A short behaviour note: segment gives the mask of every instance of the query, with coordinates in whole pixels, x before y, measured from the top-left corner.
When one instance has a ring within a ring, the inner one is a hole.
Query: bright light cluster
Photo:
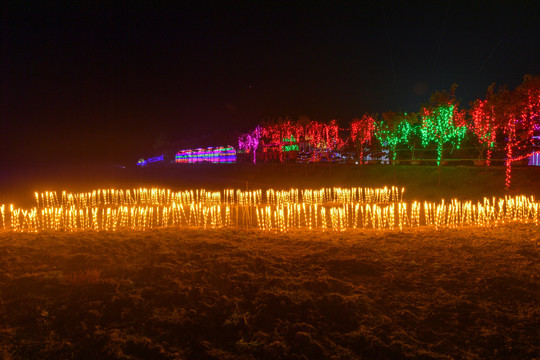
[[[336,151],[344,146],[344,141],[339,134],[340,130],[336,120],[325,123],[314,121],[304,124],[287,119],[276,123],[267,123],[256,127],[253,131],[239,137],[238,142],[238,148],[253,156],[253,162],[256,163],[257,159],[257,151],[261,146],[267,150],[262,152],[275,152],[281,162],[285,160],[284,153],[292,151],[301,151],[298,143],[302,143],[312,149],[327,150]]]
[[[178,152],[175,156],[175,163],[199,163],[203,162],[216,163],[232,163],[236,162],[236,152],[233,147],[229,146],[229,147],[214,147],[194,149],[182,150]]]
[[[343,231],[359,229],[391,230],[425,226],[436,228],[454,228],[464,226],[474,226],[489,227],[511,222],[538,224],[540,219],[539,204],[533,197],[520,196],[485,199],[476,202],[459,200],[433,202],[403,201],[404,188],[337,188],[276,190],[272,189],[248,191],[231,189],[221,191],[189,190],[174,192],[168,189],[144,188],[129,190],[103,189],[85,193],[62,193],[60,197],[55,192],[35,193],[36,205],[30,210],[0,205],[1,231],[34,232],[51,230],[64,231],[113,231],[121,229],[139,231],[168,227],[191,227],[207,229],[230,228],[285,232],[291,230]]]

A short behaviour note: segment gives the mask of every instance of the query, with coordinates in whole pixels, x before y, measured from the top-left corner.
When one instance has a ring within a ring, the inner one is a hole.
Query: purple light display
[[[256,154],[260,139],[261,135],[261,127],[257,126],[252,132],[244,135],[239,138],[239,149],[245,150],[248,153],[252,152],[253,158],[253,163],[256,164]]]
[[[145,166],[151,163],[159,162],[163,162],[164,160],[164,155],[160,155],[160,156],[150,158],[147,160],[146,160],[143,158],[139,159],[139,160],[137,163],[138,166]]]
[[[199,163],[203,162],[216,163],[236,163],[236,150],[231,146],[227,147],[217,147],[215,148],[211,147],[204,149],[203,148],[182,150],[178,152],[175,156],[175,163]]]

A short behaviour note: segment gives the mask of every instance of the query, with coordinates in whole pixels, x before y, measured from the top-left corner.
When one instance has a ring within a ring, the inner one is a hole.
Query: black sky
[[[539,1],[489,1],[479,2],[435,1],[419,6],[408,2],[349,2],[324,6],[298,6],[291,3],[272,3],[252,2],[251,7],[237,3],[170,6],[138,1],[48,3],[9,1],[2,4],[1,97],[1,135],[3,159],[25,162],[56,159],[105,160],[124,162],[135,161],[139,155],[148,156],[159,137],[174,141],[207,133],[243,131],[270,117],[307,115],[312,118],[325,121],[335,118],[344,124],[365,112],[382,112],[390,110],[417,111],[432,91],[447,89],[454,83],[460,84],[457,94],[464,104],[485,94],[486,87],[493,82],[513,87],[521,83],[524,73],[540,74]]]

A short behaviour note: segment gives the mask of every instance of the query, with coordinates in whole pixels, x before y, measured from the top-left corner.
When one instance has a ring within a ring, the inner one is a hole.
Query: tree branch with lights
[[[534,76],[526,75],[522,84],[513,91],[508,90],[504,87],[499,89],[498,92],[494,93],[495,114],[502,129],[505,139],[505,151],[506,155],[505,164],[506,169],[505,174],[505,186],[508,190],[511,185],[511,179],[512,163],[526,158],[539,152],[534,150],[533,136],[535,129],[540,128],[540,77]]]
[[[493,85],[488,88],[487,98],[483,100],[478,99],[472,103],[470,109],[471,121],[468,128],[476,135],[480,146],[479,159],[483,159],[484,152],[486,152],[486,162],[488,166],[490,165],[492,152],[496,144],[497,133],[500,128],[500,124],[495,115],[494,92],[494,87]]]
[[[374,116],[365,114],[361,118],[357,118],[353,119],[350,125],[350,136],[353,143],[357,150],[357,154],[359,159],[359,163],[363,164],[364,153],[365,151],[365,146],[370,146],[375,130],[375,120]]]
[[[386,145],[392,156],[392,164],[395,164],[397,155],[396,148],[399,143],[407,143],[411,134],[414,131],[412,125],[416,116],[413,114],[401,113],[387,112],[382,114],[382,120],[375,123],[375,135],[381,144],[386,144]]]
[[[422,145],[425,147],[431,143],[436,144],[437,158],[437,165],[440,165],[443,154],[443,145],[449,142],[456,148],[459,148],[466,132],[463,113],[458,111],[458,103],[454,95],[457,85],[453,85],[450,91],[437,92],[432,95],[428,106],[423,107],[421,114],[422,119],[420,130],[420,134],[422,141]]]

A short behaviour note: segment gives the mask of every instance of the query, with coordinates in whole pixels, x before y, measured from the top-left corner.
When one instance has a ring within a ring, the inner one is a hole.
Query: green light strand
[[[437,147],[437,165],[440,165],[442,157],[443,145],[448,142],[451,142],[453,146],[459,149],[461,141],[464,139],[466,131],[466,126],[456,126],[454,123],[454,115],[455,105],[443,105],[435,108],[432,112],[425,109],[422,118],[422,124],[420,132],[423,147],[425,147],[431,143],[435,143]]]
[[[299,151],[299,147],[297,143],[296,145],[296,140],[292,134],[290,138],[283,138],[282,141],[285,144],[283,145],[282,146],[282,150],[283,152],[294,151]]]
[[[376,123],[376,131],[375,135],[379,141],[383,144],[387,143],[388,150],[392,151],[392,159],[394,163],[397,155],[396,148],[398,144],[407,142],[413,130],[413,127],[407,121],[403,120],[394,126],[388,122],[386,123],[383,121]]]

